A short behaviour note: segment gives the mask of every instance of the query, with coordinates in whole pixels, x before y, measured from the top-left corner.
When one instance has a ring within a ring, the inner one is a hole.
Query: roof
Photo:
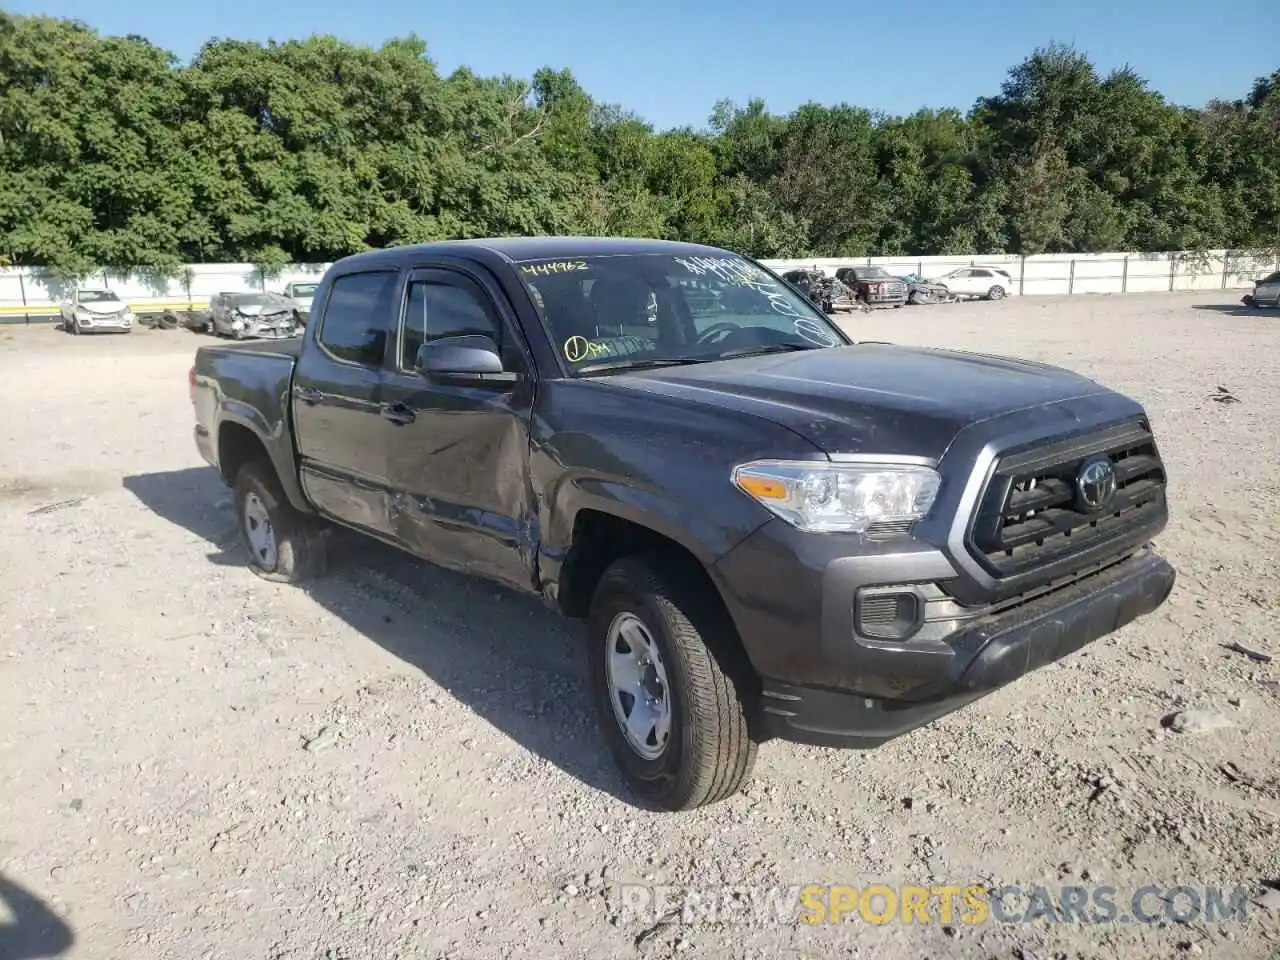
[[[510,262],[547,259],[618,255],[657,254],[692,256],[737,256],[730,251],[706,245],[647,238],[550,236],[529,236],[440,241],[434,243],[391,247],[354,254],[342,259],[337,263],[348,266],[363,262],[436,254],[459,255],[496,255]]]

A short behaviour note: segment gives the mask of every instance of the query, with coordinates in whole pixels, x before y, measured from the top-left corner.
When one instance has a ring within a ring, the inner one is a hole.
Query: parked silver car
[[[133,329],[135,318],[131,308],[109,289],[75,289],[67,300],[59,304],[63,329],[77,335],[84,333],[110,331],[128,333]]]
[[[265,292],[225,292],[214,294],[210,299],[210,309],[205,328],[216,336],[229,336],[236,339],[257,338],[277,339],[295,336],[299,325],[296,308],[293,301],[277,293]]]
[[[1254,290],[1251,294],[1247,294],[1242,298],[1242,302],[1249,306],[1256,308],[1270,307],[1275,308],[1280,308],[1280,270],[1255,282]]]
[[[294,303],[301,323],[305,323],[308,319],[315,292],[319,285],[318,281],[312,282],[292,282],[286,285],[283,295]]]

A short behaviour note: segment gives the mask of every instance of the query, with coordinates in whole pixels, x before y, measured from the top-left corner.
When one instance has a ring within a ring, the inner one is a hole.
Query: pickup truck
[[[190,373],[195,445],[230,487],[249,566],[266,580],[296,582],[320,573],[333,525],[354,529],[431,562],[536,595],[565,616],[584,621],[591,690],[601,734],[640,805],[683,811],[730,797],[747,781],[759,743],[772,737],[827,746],[868,748],[927,724],[1159,608],[1174,587],[1175,571],[1150,542],[1167,524],[1166,471],[1143,406],[1088,379],[1052,366],[979,354],[856,341],[763,265],[719,248],[669,241],[611,238],[528,237],[444,242],[359,253],[330,266],[316,291],[314,321],[297,340],[201,346]]]

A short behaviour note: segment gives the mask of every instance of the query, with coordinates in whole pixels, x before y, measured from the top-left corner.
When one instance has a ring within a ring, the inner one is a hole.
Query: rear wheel
[[[241,540],[249,556],[249,567],[258,577],[275,582],[300,583],[320,575],[325,565],[325,526],[318,520],[297,510],[289,504],[271,464],[264,459],[255,459],[244,464],[237,475],[234,486],[234,501]]]
[[[590,669],[600,727],[617,764],[631,789],[643,800],[662,810],[679,811],[714,803],[735,794],[749,778],[758,745],[751,728],[757,707],[757,682],[724,610],[692,589],[675,587],[678,581],[658,573],[658,563],[642,557],[626,557],[614,563],[603,576],[593,598],[589,617]]]
[[[993,301],[1003,299],[1005,295],[1005,291],[1003,287],[997,285],[990,288],[987,295],[988,299]]]

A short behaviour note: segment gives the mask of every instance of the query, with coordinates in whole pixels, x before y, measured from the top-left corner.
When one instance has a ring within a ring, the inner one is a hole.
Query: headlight
[[[739,465],[733,470],[732,479],[736,486],[776,515],[801,530],[809,532],[864,532],[871,524],[896,521],[909,522],[923,518],[932,506],[941,483],[936,470],[924,466],[870,463],[849,464],[763,460]]]
[[[85,319],[90,319],[91,315],[89,311],[82,307],[75,307],[73,313],[76,318]]]

